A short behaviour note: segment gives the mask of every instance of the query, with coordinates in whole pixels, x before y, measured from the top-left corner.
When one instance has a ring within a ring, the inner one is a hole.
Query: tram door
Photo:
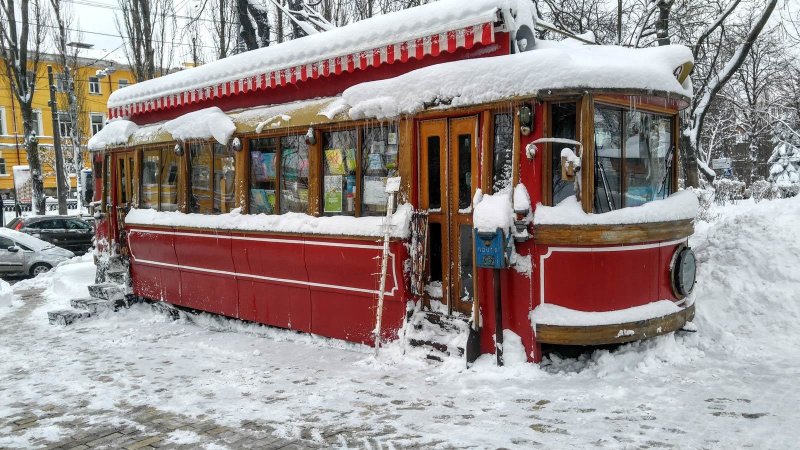
[[[114,224],[115,229],[114,234],[116,239],[119,243],[124,245],[125,240],[123,228],[125,217],[130,208],[134,207],[136,199],[134,176],[135,172],[135,156],[134,152],[124,152],[112,155],[113,163],[113,170],[115,171],[114,192],[114,212],[115,217]]]
[[[474,281],[472,222],[471,202],[478,183],[477,131],[478,122],[476,116],[426,121],[420,123],[419,132],[420,164],[420,208],[429,210],[428,223],[428,286],[426,290],[431,301],[439,300],[447,305],[450,312],[454,311],[469,314],[471,310],[475,292]]]

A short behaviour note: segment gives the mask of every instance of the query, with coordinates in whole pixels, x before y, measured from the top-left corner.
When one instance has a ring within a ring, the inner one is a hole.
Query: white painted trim
[[[136,258],[131,245],[130,252],[134,262],[141,264],[214,274],[231,276],[235,278],[244,278],[288,284],[303,285],[311,287],[316,287],[377,295],[378,289],[366,289],[347,286],[313,282],[304,280],[296,280],[212,269],[142,259]],[[143,234],[157,234],[208,238],[280,243],[312,245],[351,248],[374,249],[380,250],[383,246],[375,245],[351,244],[332,242],[308,241],[293,239],[258,238],[254,237],[219,235],[183,232],[176,232],[157,230],[129,230],[129,241],[132,234],[136,233]],[[398,290],[397,267],[394,254],[390,251],[389,255],[392,260],[392,265],[393,286],[391,291],[385,291],[383,295],[392,296]]]
[[[588,253],[615,252],[641,250],[670,246],[688,242],[688,237],[676,240],[646,244],[612,246],[610,247],[548,247],[548,251],[539,257],[540,285],[540,304],[546,304],[544,296],[545,290],[545,260],[549,258],[554,252],[575,253]]]

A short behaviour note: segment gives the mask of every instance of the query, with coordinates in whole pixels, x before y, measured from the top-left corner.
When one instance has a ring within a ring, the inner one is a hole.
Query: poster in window
[[[345,167],[344,154],[342,150],[338,149],[331,149],[325,151],[325,157],[327,166],[327,170],[328,174],[333,175],[345,175]]]
[[[260,214],[260,213],[267,214],[274,214],[275,196],[275,190],[251,189],[251,206],[250,204],[251,213]]]
[[[376,171],[381,172],[385,170],[384,160],[383,159],[383,155],[379,153],[370,153],[368,156],[368,161],[366,170],[371,172]]]
[[[384,205],[387,203],[388,195],[385,191],[386,177],[364,176],[364,203],[368,205]]]
[[[385,142],[381,141],[372,141],[370,149],[370,154],[381,154],[385,153],[385,146],[386,148]]]
[[[340,175],[326,175],[324,178],[324,212],[329,213],[335,213],[342,212],[343,198],[343,177]]]
[[[356,172],[357,164],[356,157],[356,153],[354,148],[349,148],[345,150],[345,156],[347,172],[350,174],[354,174]]]
[[[392,145],[396,145],[397,143],[397,133],[395,132],[389,132],[387,138],[388,144]]]

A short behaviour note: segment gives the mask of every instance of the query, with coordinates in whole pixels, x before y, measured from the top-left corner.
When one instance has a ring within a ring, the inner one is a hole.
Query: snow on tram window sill
[[[254,214],[241,214],[237,211],[217,215],[189,214],[177,212],[161,212],[149,209],[132,209],[125,218],[126,225],[181,227],[226,230],[272,232],[338,236],[383,237],[382,227],[385,216],[365,217],[358,218],[347,216],[316,217],[300,213],[287,213],[280,215]],[[412,209],[411,204],[401,204],[391,218],[392,231],[391,236],[395,238],[407,238],[410,234],[409,226]]]
[[[570,196],[554,207],[544,206],[538,203],[534,216],[534,225],[606,225],[648,223],[695,219],[699,206],[696,194],[690,190],[682,190],[662,200],[652,201],[640,206],[628,207],[617,210],[599,214],[588,214],[583,211],[580,204],[574,196]]]
[[[620,310],[603,312],[579,311],[556,305],[547,303],[540,304],[530,313],[531,325],[576,326],[601,326],[634,322],[656,318],[679,312],[685,307],[690,306],[693,302],[684,302],[683,307],[669,300],[660,300],[646,304]]]

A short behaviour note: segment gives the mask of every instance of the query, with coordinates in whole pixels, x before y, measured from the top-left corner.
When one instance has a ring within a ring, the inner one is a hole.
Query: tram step
[[[125,299],[125,288],[115,283],[100,283],[98,284],[89,285],[88,288],[90,295],[95,298],[107,300]]]
[[[112,301],[90,297],[86,298],[71,299],[70,304],[74,309],[87,311],[93,314],[110,309],[112,309]]]
[[[106,278],[108,282],[123,285],[127,285],[128,279],[128,270],[123,268],[114,268],[106,271]]]
[[[459,346],[457,347],[451,347],[444,343],[432,341],[429,341],[412,338],[407,341],[413,347],[427,348],[430,352],[425,356],[430,359],[441,361],[441,357],[439,354],[452,357],[462,357],[464,354],[464,348]],[[431,352],[432,349],[435,352]]]
[[[56,325],[67,326],[73,324],[74,322],[88,318],[92,316],[91,312],[73,309],[63,309],[65,310],[48,311],[48,320],[51,325]]]

